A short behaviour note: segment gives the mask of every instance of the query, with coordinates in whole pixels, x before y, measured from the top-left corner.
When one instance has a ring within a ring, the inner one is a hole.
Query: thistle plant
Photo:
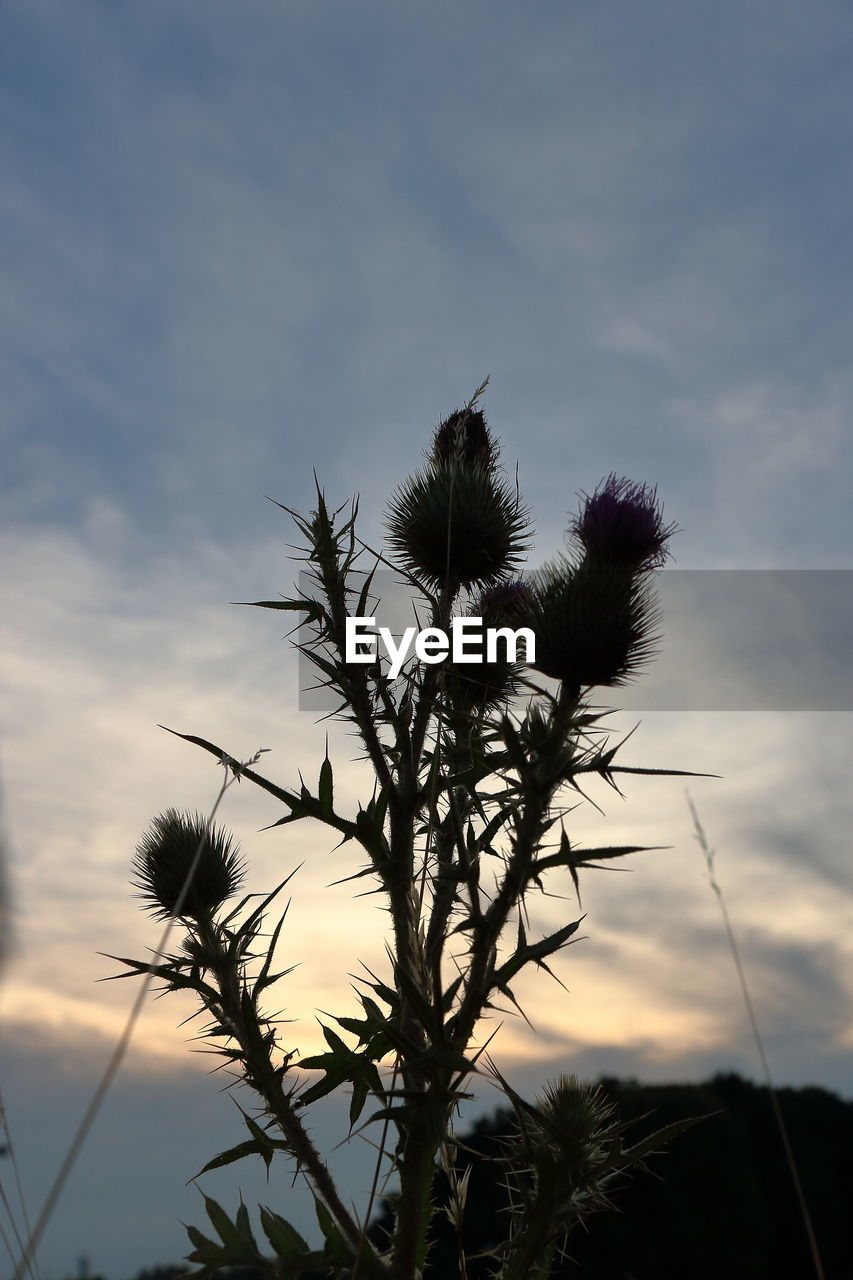
[[[138,847],[134,883],[154,915],[177,917],[187,933],[180,949],[149,962],[124,959],[125,976],[154,974],[167,990],[190,990],[207,1022],[202,1033],[255,1100],[243,1113],[248,1139],[211,1159],[207,1169],[246,1157],[289,1161],[312,1191],[324,1246],[313,1251],[277,1208],[260,1207],[261,1247],[245,1205],[232,1216],[208,1197],[207,1209],[217,1240],[189,1226],[197,1277],[232,1265],[255,1266],[285,1280],[321,1273],[367,1280],[418,1280],[427,1262],[436,1170],[454,1166],[453,1117],[475,1074],[489,1074],[515,1108],[518,1130],[502,1156],[513,1199],[505,1239],[494,1241],[494,1275],[501,1280],[546,1276],[571,1227],[604,1202],[617,1176],[640,1162],[666,1134],[632,1146],[597,1092],[563,1076],[531,1104],[516,1095],[484,1050],[484,1016],[504,1003],[521,1012],[513,987],[531,965],[551,974],[550,961],[576,941],[582,916],[536,937],[527,912],[530,895],[565,878],[578,890],[581,871],[641,850],[639,845],[580,848],[568,835],[565,818],[587,779],[597,777],[617,788],[616,774],[681,772],[619,765],[590,700],[596,687],[617,686],[635,677],[654,653],[657,618],[652,575],[666,560],[670,535],[654,490],[611,475],[583,504],[567,535],[567,548],[538,573],[521,576],[531,526],[515,486],[501,470],[498,447],[479,405],[485,383],[470,401],[438,426],[422,467],[392,494],[387,511],[387,552],[372,551],[357,536],[358,501],[333,511],[317,484],[315,509],[307,516],[292,511],[308,569],[293,597],[253,602],[260,607],[291,611],[301,623],[297,644],[334,700],[335,714],[354,729],[375,781],[355,813],[340,812],[328,746],[314,788],[280,786],[203,737],[178,734],[284,805],[278,827],[311,820],[328,826],[338,841],[357,853],[350,878],[362,878],[386,900],[391,923],[387,972],[359,981],[359,1016],[339,1015],[322,1025],[327,1051],[302,1059],[266,1006],[270,988],[289,971],[274,970],[275,950],[287,948],[283,914],[267,935],[264,922],[286,880],[256,904],[239,894],[244,865],[226,832],[209,830],[200,818],[170,811],[158,817]],[[312,1105],[342,1085],[350,1092],[349,1122],[376,1134],[379,1175],[395,1172],[394,1229],[383,1245],[366,1232],[373,1199],[359,1220],[347,1208],[305,1122]],[[424,644],[394,677],[378,649],[354,659],[348,648],[348,619],[373,617],[378,566],[405,582],[424,624]],[[436,655],[440,637],[466,616],[496,631],[506,651]],[[454,1221],[463,1220],[465,1173],[455,1179]],[[510,653],[509,630],[528,642]]]

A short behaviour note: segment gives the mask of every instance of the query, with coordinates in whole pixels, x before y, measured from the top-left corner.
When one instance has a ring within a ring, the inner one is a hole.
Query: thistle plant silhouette
[[[639,845],[579,849],[566,832],[567,803],[591,776],[614,785],[618,773],[673,774],[685,771],[621,766],[588,699],[595,686],[616,686],[634,677],[654,653],[657,616],[652,574],[666,559],[673,525],[665,525],[655,490],[611,475],[583,504],[567,535],[567,549],[536,575],[519,576],[529,533],[528,515],[499,464],[498,446],[478,405],[487,383],[437,428],[424,466],[393,493],[387,511],[388,553],[372,552],[356,535],[358,503],[332,511],[318,485],[311,515],[289,511],[302,537],[308,576],[294,598],[253,602],[260,607],[290,611],[303,623],[297,644],[335,699],[336,715],[354,728],[375,776],[374,790],[354,814],[339,813],[328,747],[315,786],[281,787],[203,737],[178,734],[284,804],[280,825],[317,820],[360,856],[350,878],[363,878],[387,900],[391,924],[388,972],[359,984],[360,1017],[339,1016],[322,1025],[327,1051],[300,1060],[265,1007],[267,992],[286,972],[273,968],[285,915],[266,936],[263,923],[287,879],[255,905],[239,895],[243,866],[229,834],[173,810],[158,816],[136,852],[135,883],[155,916],[177,915],[187,934],[180,949],[149,963],[122,958],[123,976],[152,975],[168,990],[191,990],[207,1023],[203,1033],[255,1097],[255,1108],[243,1112],[248,1139],[210,1160],[207,1170],[247,1157],[291,1160],[313,1193],[323,1246],[313,1250],[277,1208],[259,1207],[264,1246],[258,1245],[248,1208],[241,1204],[234,1215],[206,1196],[213,1236],[188,1226],[197,1277],[208,1277],[224,1266],[252,1266],[288,1280],[318,1272],[366,1280],[418,1280],[428,1255],[436,1169],[454,1165],[452,1119],[474,1073],[489,1073],[515,1109],[518,1130],[502,1156],[512,1201],[505,1240],[494,1243],[495,1274],[501,1280],[546,1279],[569,1230],[606,1199],[614,1179],[670,1136],[663,1131],[632,1147],[601,1094],[563,1075],[530,1104],[515,1093],[476,1039],[483,1015],[502,999],[521,1011],[512,984],[531,964],[551,974],[548,962],[576,940],[582,916],[541,937],[530,937],[526,901],[550,879],[568,874],[577,892],[581,871],[641,850]],[[485,662],[412,660],[394,680],[380,657],[347,662],[347,618],[373,616],[372,596],[380,564],[402,577],[429,626],[446,634],[455,616],[477,616],[493,627],[530,628],[534,649]],[[376,1186],[386,1165],[397,1175],[393,1232],[382,1248],[366,1235],[373,1196],[359,1221],[347,1208],[305,1122],[312,1105],[342,1085],[350,1090],[349,1125],[379,1126]],[[454,1182],[454,1220],[465,1215],[465,1174]]]

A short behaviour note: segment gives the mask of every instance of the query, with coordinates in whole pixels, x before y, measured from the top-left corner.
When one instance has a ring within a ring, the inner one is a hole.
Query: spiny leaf
[[[212,1256],[214,1254],[218,1256],[222,1248],[213,1241],[209,1239],[198,1229],[192,1225],[182,1224],[187,1232],[191,1242],[195,1246],[197,1251],[204,1251]],[[195,1256],[191,1259],[202,1261],[202,1257]]]
[[[622,1152],[623,1157],[631,1163],[638,1163],[646,1157],[660,1150],[661,1146],[669,1142],[672,1138],[701,1121],[719,1113],[712,1112],[701,1116],[684,1118],[667,1124],[633,1146],[626,1149]]]
[[[539,964],[548,956],[563,947],[578,929],[584,916],[535,943],[527,944],[523,941],[524,935],[520,925],[520,941],[515,953],[495,972],[495,982],[503,989],[510,980],[531,960]]]
[[[256,1141],[245,1141],[219,1154],[210,1160],[194,1177],[198,1177],[211,1170],[220,1168],[252,1155],[260,1155],[268,1166],[271,1158],[263,1147]],[[278,1142],[279,1147],[286,1149],[286,1145]]]
[[[164,726],[160,726],[173,735],[201,747],[218,758],[219,762],[236,768],[240,777],[249,780],[284,802],[291,812],[289,816],[272,826],[282,825],[297,818],[306,817],[316,817],[343,833],[358,836],[356,825],[334,814],[326,815],[318,798],[312,796],[303,783],[299,796],[278,786],[251,769],[243,766],[227,753],[213,744],[195,735],[182,734]]]
[[[353,1056],[353,1052],[331,1028],[322,1024],[322,1028],[323,1035],[333,1052],[340,1055],[345,1058]]]
[[[282,1217],[267,1207],[260,1206],[260,1222],[269,1242],[279,1259],[289,1262],[301,1260],[310,1252],[308,1244],[294,1227]]]
[[[327,740],[326,754],[320,769],[318,788],[318,800],[326,820],[334,815],[333,804],[333,775],[332,766],[328,754],[328,742]]]
[[[642,851],[652,851],[666,849],[672,846],[641,846],[633,845],[600,847],[578,849],[570,845],[566,847],[561,841],[561,847],[559,852],[536,859],[531,866],[535,874],[554,867],[562,866],[569,868],[591,865],[592,860],[607,860],[625,856]]]
[[[307,615],[306,622],[318,622],[324,619],[324,611],[319,602],[307,600],[280,600],[273,601],[234,602],[244,607],[258,607],[290,611],[300,611]]]
[[[341,1234],[328,1209],[319,1197],[314,1195],[316,1216],[325,1240],[325,1253],[329,1264],[333,1266],[345,1266],[351,1261],[352,1251]]]
[[[251,1245],[255,1252],[257,1252],[257,1245],[251,1227],[248,1210],[242,1199],[235,1218],[235,1225],[242,1239],[247,1240]]]
[[[442,998],[442,1013],[445,1015],[449,1013],[456,995],[463,981],[463,976],[461,975],[454,979],[443,993]]]
[[[282,974],[270,975],[270,969],[280,934],[287,913],[286,909],[274,929],[270,939],[262,968],[254,985],[254,991],[256,995],[264,989],[292,970],[293,966]]]
[[[192,1273],[194,1280],[204,1280],[208,1277],[212,1277],[225,1263],[227,1255],[222,1246],[208,1239],[196,1228],[187,1224],[182,1224],[187,1232],[191,1242],[195,1247],[193,1251],[185,1256],[188,1262],[201,1263],[201,1270]]]
[[[230,1219],[224,1209],[212,1197],[204,1196],[205,1208],[208,1216],[214,1228],[225,1246],[239,1246],[242,1242],[242,1238],[235,1224]]]
[[[214,1228],[222,1241],[222,1246],[218,1266],[241,1265],[253,1265],[262,1261],[248,1221],[248,1212],[243,1204],[238,1211],[236,1222],[232,1223],[224,1209],[211,1197],[205,1196],[205,1209]]]
[[[363,1110],[368,1094],[368,1087],[366,1082],[363,1078],[354,1082],[349,1111],[349,1115],[350,1129],[354,1126]]]

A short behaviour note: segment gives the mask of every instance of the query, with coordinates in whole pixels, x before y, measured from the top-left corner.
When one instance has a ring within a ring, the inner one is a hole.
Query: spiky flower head
[[[576,1077],[561,1075],[558,1081],[548,1084],[543,1095],[533,1104],[516,1105],[516,1123],[501,1144],[510,1177],[507,1184],[513,1200],[513,1211],[540,1244],[543,1252],[564,1244],[571,1229],[591,1212],[608,1205],[607,1184],[621,1152],[620,1136],[621,1126],[610,1103],[600,1087],[580,1082]]]
[[[495,466],[499,450],[491,435],[483,412],[467,408],[456,411],[440,424],[436,431],[433,444],[432,461],[437,466],[444,466],[456,463],[467,466],[481,466],[491,469]]]
[[[591,497],[586,496],[582,510],[569,531],[579,540],[588,554],[605,561],[645,570],[659,568],[669,556],[667,541],[676,528],[674,524],[664,525],[662,510],[656,489],[618,477],[612,472]]]
[[[503,637],[497,639],[495,660],[489,661],[485,634],[489,629],[502,628],[513,630],[530,625],[530,612],[535,600],[531,589],[520,580],[506,580],[482,591],[468,612],[468,616],[482,618],[484,631],[481,661],[474,663],[454,663],[451,659],[447,663],[445,686],[453,710],[465,714],[484,711],[504,704],[518,689],[522,662],[509,660],[508,647]],[[474,650],[473,639],[468,639],[467,646],[470,653]]]
[[[510,579],[498,583],[482,591],[475,611],[489,626],[510,626],[519,627],[527,624],[535,601],[535,596],[529,585],[520,579]]]
[[[601,1086],[578,1080],[576,1076],[562,1073],[556,1081],[547,1082],[537,1103],[543,1137],[557,1149],[561,1160],[572,1166],[576,1174],[585,1169],[589,1170],[606,1159],[608,1142],[618,1127],[615,1104],[607,1098]]]
[[[562,558],[540,572],[536,586],[536,603],[531,622],[536,638],[535,669],[575,690],[595,686],[618,686],[629,680],[656,653],[658,614],[655,597],[643,573],[587,556],[577,567]]]
[[[223,828],[212,827],[200,814],[186,814],[170,808],[156,817],[138,845],[133,861],[134,884],[149,911],[157,918],[164,919],[175,914],[184,920],[207,921],[219,907],[239,890],[245,870],[238,848]]]
[[[496,582],[514,572],[527,546],[525,539],[528,528],[527,512],[520,506],[516,491],[489,467],[451,464],[430,465],[405,481],[392,496],[387,519],[390,546],[408,570],[432,589],[446,588],[452,598],[462,588],[480,587]]]
[[[517,688],[519,667],[499,656],[494,662],[483,661],[471,664],[457,664],[448,659],[445,680],[445,689],[451,704],[451,711],[467,716],[474,713],[483,712],[506,703]]]

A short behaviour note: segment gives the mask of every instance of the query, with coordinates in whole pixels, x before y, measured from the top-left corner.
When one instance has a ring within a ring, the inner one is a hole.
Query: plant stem
[[[237,1043],[242,1051],[245,1080],[263,1099],[269,1114],[277,1123],[289,1145],[289,1153],[305,1171],[310,1185],[328,1209],[355,1256],[359,1251],[365,1276],[373,1280],[386,1280],[390,1273],[371,1245],[365,1241],[363,1231],[341,1200],[327,1165],[317,1150],[283,1087],[284,1070],[273,1066],[270,1056],[270,1037],[264,1030],[253,1001],[241,983],[241,978],[234,964],[229,960],[214,926],[206,927],[199,925],[199,936],[212,955],[222,955],[222,964],[215,964],[213,969],[221,997],[221,1007],[210,1011]]]
[[[434,1158],[444,1132],[444,1120],[432,1127],[423,1105],[414,1116],[407,1133],[405,1148],[400,1164],[401,1195],[398,1204],[392,1263],[393,1280],[420,1280],[427,1247],[427,1232],[431,1216],[431,1196],[434,1173]]]

